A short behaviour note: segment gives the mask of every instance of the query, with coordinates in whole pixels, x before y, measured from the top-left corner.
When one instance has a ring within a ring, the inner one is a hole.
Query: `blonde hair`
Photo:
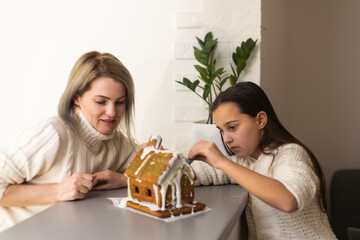
[[[131,127],[133,123],[134,103],[134,84],[130,73],[127,69],[116,57],[109,53],[100,53],[96,51],[92,51],[84,54],[76,62],[70,74],[66,88],[60,99],[58,107],[58,113],[60,117],[71,130],[77,135],[79,134],[78,129],[78,118],[75,112],[74,96],[79,95],[80,96],[90,88],[91,82],[100,77],[109,77],[124,84],[126,91],[126,108],[118,127],[119,131],[124,130],[129,139],[133,144],[133,140],[131,132]]]

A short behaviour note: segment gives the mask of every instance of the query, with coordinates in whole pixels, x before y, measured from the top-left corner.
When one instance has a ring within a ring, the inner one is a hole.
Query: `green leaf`
[[[215,64],[213,63],[211,63],[208,67],[209,76],[211,77],[212,76],[216,76],[215,71]]]
[[[237,75],[241,75],[240,74],[245,67],[246,67],[246,63],[244,59],[242,59],[238,62],[237,69]]]
[[[214,40],[212,39],[207,42],[206,43],[204,49],[205,52],[209,53],[214,50],[218,42],[217,39]]]
[[[233,66],[230,64],[232,71],[233,75],[236,75],[236,73]]]
[[[217,69],[215,73],[217,75],[215,76],[220,76],[225,73],[225,71],[223,67],[222,67],[218,69]]]
[[[222,89],[222,88],[227,81],[230,77],[231,76],[228,76],[223,79],[222,80],[220,83],[220,89]]]
[[[192,89],[195,93],[195,91],[200,82],[199,80],[195,80],[192,85]]]
[[[200,82],[199,80],[194,80],[196,81],[192,82],[187,78],[184,77],[183,80],[183,82],[179,81],[175,81],[178,83],[185,86],[191,90],[195,92],[196,89]]]
[[[230,78],[230,84],[231,86],[235,85],[237,80],[235,76],[231,75]]]
[[[193,47],[194,49],[194,55],[197,61],[202,64],[206,66],[207,64],[207,55],[205,55],[202,51],[195,47]]]
[[[212,32],[208,32],[205,37],[204,40],[205,44],[209,41],[213,39],[213,35]]]
[[[209,81],[208,74],[205,68],[204,68],[199,65],[196,65],[194,66],[199,73],[201,78],[201,81],[202,79],[205,83],[209,84],[210,83]]]
[[[205,44],[202,40],[197,37],[196,38],[198,42],[202,49],[203,47],[204,49]]]
[[[195,92],[197,86],[199,85],[200,81],[199,80],[196,80],[192,83],[191,84],[190,89]]]
[[[244,54],[244,59],[247,60],[249,58],[250,54],[250,50],[249,49],[245,49]]]
[[[216,69],[216,61],[212,61],[214,62],[210,64],[208,68],[209,72],[209,83],[214,81],[216,78],[217,77],[221,76],[222,73],[224,73],[224,68],[222,68]]]
[[[216,75],[211,75],[210,77],[209,75],[208,83],[211,84],[212,84],[216,77]]]
[[[248,40],[247,38],[246,45],[247,47],[251,52],[255,46],[257,41],[255,41],[251,38],[249,38]]]
[[[220,91],[221,91],[220,83],[216,82],[215,81],[215,85],[219,92]]]
[[[235,51],[232,55],[232,58],[235,64],[236,66],[240,58],[239,57],[236,53]]]
[[[186,81],[184,77],[183,82],[179,81],[175,81],[178,83],[182,85],[183,85],[191,90],[191,82],[189,85],[189,81],[190,82],[187,78]]]
[[[188,87],[189,88],[191,88],[192,83],[189,79],[184,77],[183,80],[184,85]]]
[[[236,54],[238,58],[239,59],[243,58],[243,49],[238,46],[236,49]],[[236,63],[237,65],[237,62]]]
[[[205,84],[204,88],[203,97],[205,99],[208,97],[211,92],[211,85],[209,84]]]
[[[179,81],[176,80],[176,82],[182,85],[186,86],[183,82]]]
[[[241,49],[243,50],[247,49],[246,43],[244,42],[242,42],[241,45]]]

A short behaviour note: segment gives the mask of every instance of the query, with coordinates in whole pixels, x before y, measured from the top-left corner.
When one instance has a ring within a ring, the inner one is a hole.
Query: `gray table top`
[[[84,200],[75,201],[61,202],[6,230],[0,234],[0,240],[25,239],[51,239],[55,240],[60,239],[85,239],[89,240],[110,239],[145,239],[149,240],[174,239],[224,239],[229,235],[234,225],[239,218],[246,205],[248,194],[243,188],[238,185],[224,185],[220,186],[201,186],[195,188],[195,200],[206,204],[211,210],[197,215],[171,222],[166,222],[149,217],[127,209],[116,208],[107,197],[127,197],[127,188],[123,189],[107,191],[98,191],[90,192]]]

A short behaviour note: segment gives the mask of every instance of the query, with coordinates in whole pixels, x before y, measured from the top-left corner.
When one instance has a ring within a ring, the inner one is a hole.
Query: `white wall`
[[[193,73],[193,60],[176,59],[175,46],[179,43],[187,43],[193,45],[195,41],[195,35],[201,37],[210,29],[223,42],[233,43],[249,37],[260,39],[260,1],[246,0],[209,0],[205,1],[199,0],[158,0],[154,1],[140,0],[112,0],[96,1],[92,0],[60,1],[32,0],[0,0],[0,107],[1,111],[0,126],[0,148],[6,147],[24,129],[47,117],[57,114],[57,104],[66,84],[69,73],[74,63],[83,53],[93,50],[110,52],[119,58],[132,74],[135,82],[136,94],[135,130],[137,139],[141,142],[147,141],[150,134],[157,133],[163,135],[165,147],[176,148],[176,135],[190,136],[192,130],[187,123],[177,121],[173,116],[177,106],[184,102],[189,105],[202,105],[193,95],[179,90],[174,82],[177,75]],[[209,23],[209,13],[215,16],[219,13],[232,12],[235,6],[239,14],[233,14],[231,28],[216,25],[223,18],[227,18],[226,14],[219,14],[219,21]],[[203,23],[198,26],[180,26],[180,16],[184,13],[201,16]],[[260,70],[259,48],[253,61],[253,70],[249,70],[252,81],[259,82]],[[252,22],[241,23],[241,15]],[[243,5],[248,11],[240,10]]]

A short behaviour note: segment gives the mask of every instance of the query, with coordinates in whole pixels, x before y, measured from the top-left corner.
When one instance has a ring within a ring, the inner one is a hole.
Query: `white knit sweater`
[[[275,156],[272,166],[273,155],[269,155],[261,154],[257,160],[251,157],[244,159],[235,156],[229,157],[231,160],[245,167],[263,175],[276,179],[285,185],[288,190],[295,196],[298,204],[298,210],[292,213],[286,213],[276,209],[263,202],[253,195],[249,193],[249,200],[246,209],[246,215],[249,231],[249,239],[308,239],[336,239],[329,224],[327,214],[321,211],[317,201],[317,196],[319,189],[319,180],[315,174],[309,157],[304,148],[295,144],[287,144],[272,152]],[[194,161],[192,166],[197,175],[198,180],[194,183],[205,185],[213,184],[217,185],[231,183],[236,183],[221,171],[213,168],[205,163],[198,161]]]
[[[15,143],[3,153],[0,150],[0,199],[1,199],[8,185],[25,183],[32,184],[38,184],[57,183],[69,177],[76,172],[93,173],[107,169],[119,172],[124,172],[126,168],[135,155],[138,149],[134,149],[129,142],[121,133],[116,131],[111,135],[103,135],[93,128],[80,111],[80,135],[82,139],[80,139],[68,129],[60,118],[56,117],[46,120],[34,127],[23,132]],[[36,205],[38,206],[18,207],[0,207],[0,231],[1,231],[45,209],[52,205]]]

